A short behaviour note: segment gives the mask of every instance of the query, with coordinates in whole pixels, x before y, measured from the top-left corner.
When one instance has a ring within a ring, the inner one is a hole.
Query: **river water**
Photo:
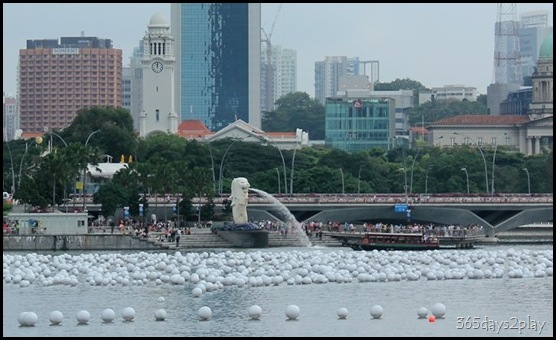
[[[14,255],[26,256],[28,253],[4,252],[3,317],[3,336],[18,337],[152,336],[233,337],[311,337],[468,336],[553,336],[553,276],[511,278],[508,270],[501,278],[428,279],[424,276],[417,280],[383,280],[367,281],[351,280],[321,283],[287,283],[237,286],[232,285],[206,292],[198,297],[191,293],[196,284],[190,281],[180,284],[161,283],[92,285],[79,273],[79,283],[72,285],[41,285],[37,280],[26,287],[6,280],[6,275],[13,271],[14,264],[5,260]],[[295,254],[299,258],[315,263],[320,258],[349,258],[366,252],[355,252],[347,248],[310,248],[275,248],[239,251],[224,249],[195,250],[189,254],[182,251],[181,256],[198,255],[209,260],[224,254],[229,257],[258,254],[250,258],[265,258],[272,263],[282,261],[282,254]],[[519,245],[489,246],[466,250],[441,250],[433,253],[441,263],[444,258],[473,258],[474,254],[510,252],[516,255],[516,261],[533,262],[540,257],[530,256],[539,250],[545,253],[543,260],[552,262],[552,244],[538,245]],[[445,317],[432,320],[417,317],[417,310],[424,306],[430,314],[435,303],[442,303],[445,307]],[[18,317],[21,312],[35,312],[39,319],[32,327],[20,326]],[[416,253],[383,252],[379,261],[403,262],[405,257]],[[60,325],[50,325],[49,314],[55,310],[61,311],[64,317]],[[248,308],[254,305],[260,305],[262,312],[258,321],[249,317]],[[102,321],[102,312],[109,307],[117,314],[113,321],[108,323]],[[121,312],[126,306],[135,309],[135,316],[132,321],[124,321]],[[82,310],[87,310],[91,317],[87,324],[78,324],[76,314]],[[213,313],[209,320],[200,320],[198,313],[202,306],[208,306]],[[81,261],[83,253],[69,253],[62,255],[69,263]],[[296,305],[300,310],[296,319],[287,318],[286,311],[289,305]],[[372,317],[370,311],[375,304],[383,308],[382,316],[377,319]],[[154,319],[155,311],[161,309],[167,313],[161,322]],[[341,319],[338,314],[340,307],[348,310],[348,317]],[[105,258],[113,257],[114,252],[95,252]],[[51,255],[52,259],[63,254],[50,252],[37,255]],[[168,251],[166,255],[172,258],[176,253]],[[129,256],[136,256],[134,252],[122,252]],[[370,256],[369,265],[377,265]]]

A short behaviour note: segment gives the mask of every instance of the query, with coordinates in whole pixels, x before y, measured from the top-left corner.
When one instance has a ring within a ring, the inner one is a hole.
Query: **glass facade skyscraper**
[[[211,131],[218,131],[236,120],[241,119],[259,129],[261,125],[260,102],[260,56],[261,46],[260,3],[171,3],[171,23],[172,35],[175,40],[177,65],[176,70],[176,88],[175,107],[181,120],[201,120]]]
[[[326,99],[325,106],[325,145],[349,152],[354,152],[364,150],[369,150],[375,147],[380,147],[388,151],[391,138],[393,138],[395,130],[395,104],[393,99],[387,98],[358,98],[332,97]]]

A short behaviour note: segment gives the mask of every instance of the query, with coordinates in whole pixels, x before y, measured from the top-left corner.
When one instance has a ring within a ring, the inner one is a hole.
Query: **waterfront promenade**
[[[191,228],[191,235],[181,235],[179,243],[159,240],[164,232],[153,232],[146,238],[140,236],[116,234],[111,234],[109,230],[104,232],[100,231],[85,235],[3,235],[3,250],[34,251],[53,250],[57,251],[68,250],[191,250],[206,248],[230,248],[234,246],[211,232],[209,228]],[[551,243],[553,239],[553,226],[548,224],[540,224],[520,227],[492,238],[474,236],[474,244],[519,243]],[[305,239],[301,239],[301,235],[291,232],[286,236],[272,231],[269,236],[269,247],[302,247]],[[309,239],[312,246],[323,247],[342,247],[342,239],[332,236],[332,232],[324,231],[322,238],[318,238],[314,235]],[[344,234],[353,237],[363,234],[362,226],[357,226],[357,230],[353,233],[348,232]]]

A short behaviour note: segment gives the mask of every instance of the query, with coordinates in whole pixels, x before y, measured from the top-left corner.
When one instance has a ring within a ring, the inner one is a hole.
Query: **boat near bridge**
[[[440,241],[434,236],[429,237],[429,236],[419,233],[396,233],[368,232],[363,234],[357,235],[358,237],[353,237],[346,239],[343,243],[344,246],[348,246],[355,250],[434,250],[440,248]]]
[[[484,241],[485,237],[482,233],[469,231],[469,233],[465,232],[455,234],[450,236],[442,235],[405,232],[364,232],[360,233],[338,232],[325,232],[322,233],[328,237],[333,238],[341,242],[342,246],[348,246],[355,250],[430,250],[451,248],[460,249],[469,249],[473,248],[475,243]]]

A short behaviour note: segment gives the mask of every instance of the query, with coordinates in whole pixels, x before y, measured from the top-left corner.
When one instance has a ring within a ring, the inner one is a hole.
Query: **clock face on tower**
[[[152,69],[155,73],[159,73],[163,71],[163,64],[161,62],[157,61],[153,63],[151,67]]]

